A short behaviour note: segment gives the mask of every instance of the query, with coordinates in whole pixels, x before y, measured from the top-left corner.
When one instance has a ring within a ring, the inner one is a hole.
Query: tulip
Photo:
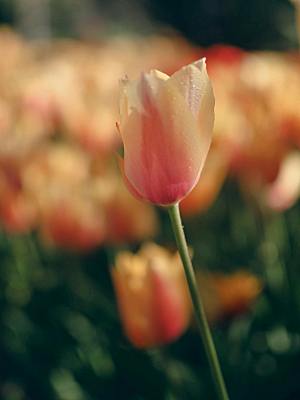
[[[120,252],[116,260],[116,266],[111,271],[121,318],[126,335],[134,347],[145,348],[167,343],[174,340],[181,335],[188,325],[190,318],[191,306],[181,263],[177,254],[171,255],[165,250],[152,244],[148,244],[143,247],[137,255],[127,252]]]
[[[148,73],[143,73],[138,81],[130,81],[126,78],[121,81],[120,112],[120,122],[118,126],[124,145],[124,154],[123,169],[125,180],[129,188],[137,197],[158,205],[170,205],[176,203],[182,199],[191,191],[198,181],[210,146],[214,115],[214,100],[213,91],[206,70],[205,58],[184,67],[174,73],[171,77],[157,70],[152,70]]]

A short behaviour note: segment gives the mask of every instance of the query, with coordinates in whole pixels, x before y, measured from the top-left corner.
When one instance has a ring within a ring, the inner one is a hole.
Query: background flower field
[[[186,314],[187,327],[170,343],[139,349],[124,329],[124,318],[120,320],[120,300],[111,273],[121,252],[136,252],[153,241],[171,255],[176,250],[165,210],[140,202],[131,196],[124,186],[118,164],[121,142],[115,124],[118,119],[118,80],[126,74],[137,79],[140,73],[154,67],[170,74],[182,66],[205,56],[216,99],[216,116],[213,143],[199,183],[181,205],[185,227],[205,304],[231,399],[259,399],[298,400],[300,396],[300,276],[299,266],[300,124],[300,65],[294,9],[288,1],[229,2],[226,9],[219,1],[153,2],[122,1],[113,4],[103,1],[78,2],[14,1],[1,0],[0,20],[3,24],[0,33],[0,222],[0,398],[4,400],[159,399],[165,400],[214,398],[207,362],[193,320]]]

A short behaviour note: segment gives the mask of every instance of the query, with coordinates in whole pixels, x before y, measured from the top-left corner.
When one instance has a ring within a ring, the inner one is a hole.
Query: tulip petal
[[[123,125],[131,112],[134,109],[140,112],[144,111],[143,110],[143,105],[141,101],[140,90],[140,81],[130,81],[127,76],[123,78],[120,81],[120,124]],[[152,70],[146,74],[142,74],[142,79],[146,79],[149,86],[154,95],[158,90],[160,83],[170,78],[169,76],[157,70]]]
[[[118,161],[121,172],[121,174],[124,180],[126,186],[129,191],[134,197],[139,199],[141,200],[145,200],[141,194],[135,188],[127,178],[125,173],[124,170],[124,161],[122,157],[120,156],[118,156]]]
[[[194,115],[197,116],[199,111],[201,102],[205,94],[208,79],[206,71],[205,59],[203,58],[197,62],[189,65],[182,68],[178,71],[173,74],[170,79],[177,87],[183,96],[186,100],[189,107]]]
[[[132,344],[138,348],[142,348],[151,345],[155,342],[156,336],[153,340],[152,314],[151,301],[151,293],[148,286],[144,285],[133,285],[133,279],[130,273],[129,275],[121,268],[114,268],[112,271],[112,276],[117,297],[118,305],[125,332]]]
[[[148,73],[142,73],[140,83],[140,94],[142,97],[145,96],[145,92],[147,92],[147,96],[151,97],[154,99],[163,85],[165,81],[169,79],[169,76],[157,70],[152,70]]]
[[[198,120],[201,136],[203,157],[205,158],[209,149],[214,121],[214,103],[215,105],[213,90],[207,72],[205,58],[203,58],[194,63],[184,67],[172,75],[169,82],[173,82],[184,97],[188,105],[192,112]]]
[[[138,110],[142,110],[142,105],[139,98],[138,93],[138,81],[129,81],[128,77],[124,77],[124,78],[120,80],[120,92],[119,97],[120,99],[119,104],[120,122],[121,128],[125,124],[130,113],[133,108]],[[122,133],[122,128],[121,131]]]
[[[186,287],[182,286],[182,282],[180,274],[174,274],[174,271],[169,271],[168,274],[164,273],[164,269],[160,267],[160,263],[164,260],[156,259],[155,262],[150,265],[150,277],[153,290],[152,291],[153,296],[152,303],[153,307],[157,339],[158,343],[164,343],[173,340],[181,334],[187,327],[189,320],[189,308],[190,306],[188,294],[186,290]],[[165,266],[169,269],[177,269],[179,265],[173,264]],[[172,285],[170,283],[172,277]]]

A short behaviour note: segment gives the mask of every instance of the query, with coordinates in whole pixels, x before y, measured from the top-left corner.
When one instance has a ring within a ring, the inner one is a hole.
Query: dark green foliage
[[[198,336],[192,329],[176,342],[163,348],[144,351],[133,349],[122,334],[116,310],[105,249],[100,249],[91,254],[81,255],[43,248],[35,236],[13,237],[2,234],[0,248],[1,263],[0,268],[0,376],[1,400],[25,400],[140,399],[215,399],[206,360]],[[242,266],[259,275],[264,281],[265,289],[249,313],[218,325],[214,330],[214,335],[232,400],[262,399],[267,397],[278,400],[297,400],[300,396],[300,292],[299,247],[297,243],[300,229],[297,220],[300,209],[299,205],[282,215],[267,216],[258,223],[254,210],[241,199],[234,184],[228,182],[217,202],[204,216],[186,221],[186,231],[195,251],[194,261],[198,267],[229,272]],[[162,211],[163,231],[160,242],[169,245],[173,243],[166,216]]]

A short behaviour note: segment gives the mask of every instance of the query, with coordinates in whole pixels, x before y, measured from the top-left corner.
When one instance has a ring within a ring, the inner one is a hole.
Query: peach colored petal
[[[127,178],[125,173],[124,170],[124,159],[120,156],[118,154],[118,161],[121,172],[121,174],[123,178],[127,188],[132,195],[136,198],[140,199],[141,200],[146,200],[142,196],[135,188]]]
[[[150,277],[153,288],[153,296],[152,303],[154,310],[154,315],[157,339],[158,342],[164,343],[176,338],[186,329],[189,321],[189,313],[188,309],[189,305],[187,298],[187,294],[182,287],[179,287],[180,282],[173,279],[170,285],[170,276],[165,276],[158,268],[153,266],[150,270]],[[169,269],[175,266],[173,265],[169,265]]]
[[[127,122],[126,121],[132,110],[136,109],[139,113],[143,111],[143,105],[141,100],[140,91],[140,81],[131,81],[126,77],[122,78],[120,81],[120,124],[123,125]],[[161,83],[169,78],[169,76],[157,70],[152,70],[146,74],[142,74],[143,78],[147,80],[149,87],[153,93],[157,92],[159,88]]]
[[[122,136],[122,127],[126,124],[127,120],[133,109],[137,110],[142,111],[142,105],[138,91],[139,91],[138,86],[138,81],[131,81],[126,77],[120,80],[119,106],[120,122],[120,131]]]
[[[198,60],[198,62],[185,66],[173,74],[170,79],[177,87],[182,94],[195,117],[197,116],[199,111],[201,102],[205,93],[208,79],[206,71],[205,59]]]
[[[112,276],[117,297],[118,305],[125,332],[132,344],[138,348],[142,348],[153,344],[156,338],[153,329],[153,325],[152,323],[153,319],[151,307],[151,294],[148,287],[145,285],[138,287],[132,286],[131,282],[121,268],[112,268]]]
[[[143,97],[143,91],[147,91],[148,96],[152,96],[154,98],[158,93],[161,88],[164,84],[164,82],[168,80],[169,76],[157,70],[152,70],[148,73],[142,73],[140,82],[138,83],[140,84],[139,88],[140,92],[139,94]]]
[[[215,105],[213,90],[206,69],[206,61],[204,57],[194,63],[184,67],[172,75],[170,82],[174,83],[185,99],[189,107],[193,114],[197,119],[199,124],[199,131],[201,136],[202,146],[202,156],[205,160],[210,145],[214,121],[214,103]]]

